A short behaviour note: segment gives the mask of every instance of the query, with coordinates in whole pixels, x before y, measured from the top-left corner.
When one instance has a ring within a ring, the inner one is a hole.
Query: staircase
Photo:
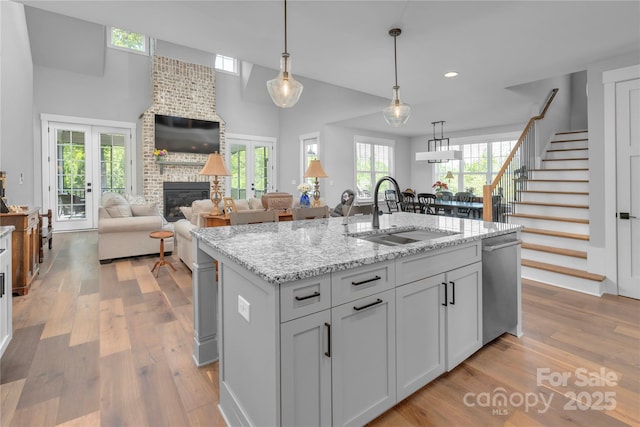
[[[588,147],[588,132],[584,131],[558,132],[544,156],[541,169],[530,169],[525,190],[517,190],[519,200],[513,204],[513,213],[509,215],[509,222],[525,226],[522,232],[522,277],[533,280],[596,295],[602,295],[604,287],[604,276],[587,272],[587,249],[589,240]]]

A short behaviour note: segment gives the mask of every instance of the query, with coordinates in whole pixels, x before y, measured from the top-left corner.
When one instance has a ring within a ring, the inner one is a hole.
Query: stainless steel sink
[[[426,241],[454,235],[460,233],[455,233],[446,231],[434,230],[415,229],[415,230],[381,233],[358,236],[356,235],[352,237],[372,242],[390,246],[398,246],[422,241]]]

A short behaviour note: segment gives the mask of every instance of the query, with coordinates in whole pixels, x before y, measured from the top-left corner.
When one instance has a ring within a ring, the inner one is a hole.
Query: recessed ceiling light
[[[455,71],[451,71],[444,74],[445,77],[450,78],[458,76],[459,73]]]

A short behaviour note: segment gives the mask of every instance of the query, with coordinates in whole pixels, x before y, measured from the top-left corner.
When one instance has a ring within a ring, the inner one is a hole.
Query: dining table
[[[431,204],[435,209],[439,209],[439,208],[451,211],[453,215],[457,215],[459,209],[470,209],[471,217],[480,218],[482,217],[483,203],[479,202],[466,202],[454,200],[449,200],[435,199],[437,200]]]

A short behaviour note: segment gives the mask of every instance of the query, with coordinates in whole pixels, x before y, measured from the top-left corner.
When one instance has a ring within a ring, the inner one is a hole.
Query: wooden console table
[[[39,207],[27,208],[21,212],[17,213],[12,212],[4,214],[0,214],[0,224],[4,226],[12,225],[16,228],[12,234],[12,292],[21,295],[26,295],[32,283],[39,271],[39,232],[38,228],[39,220]]]
[[[204,215],[205,223],[205,227],[209,227],[228,226],[230,225],[230,218],[223,215]],[[282,212],[278,213],[279,222],[286,221],[292,221],[293,217],[291,212]]]

